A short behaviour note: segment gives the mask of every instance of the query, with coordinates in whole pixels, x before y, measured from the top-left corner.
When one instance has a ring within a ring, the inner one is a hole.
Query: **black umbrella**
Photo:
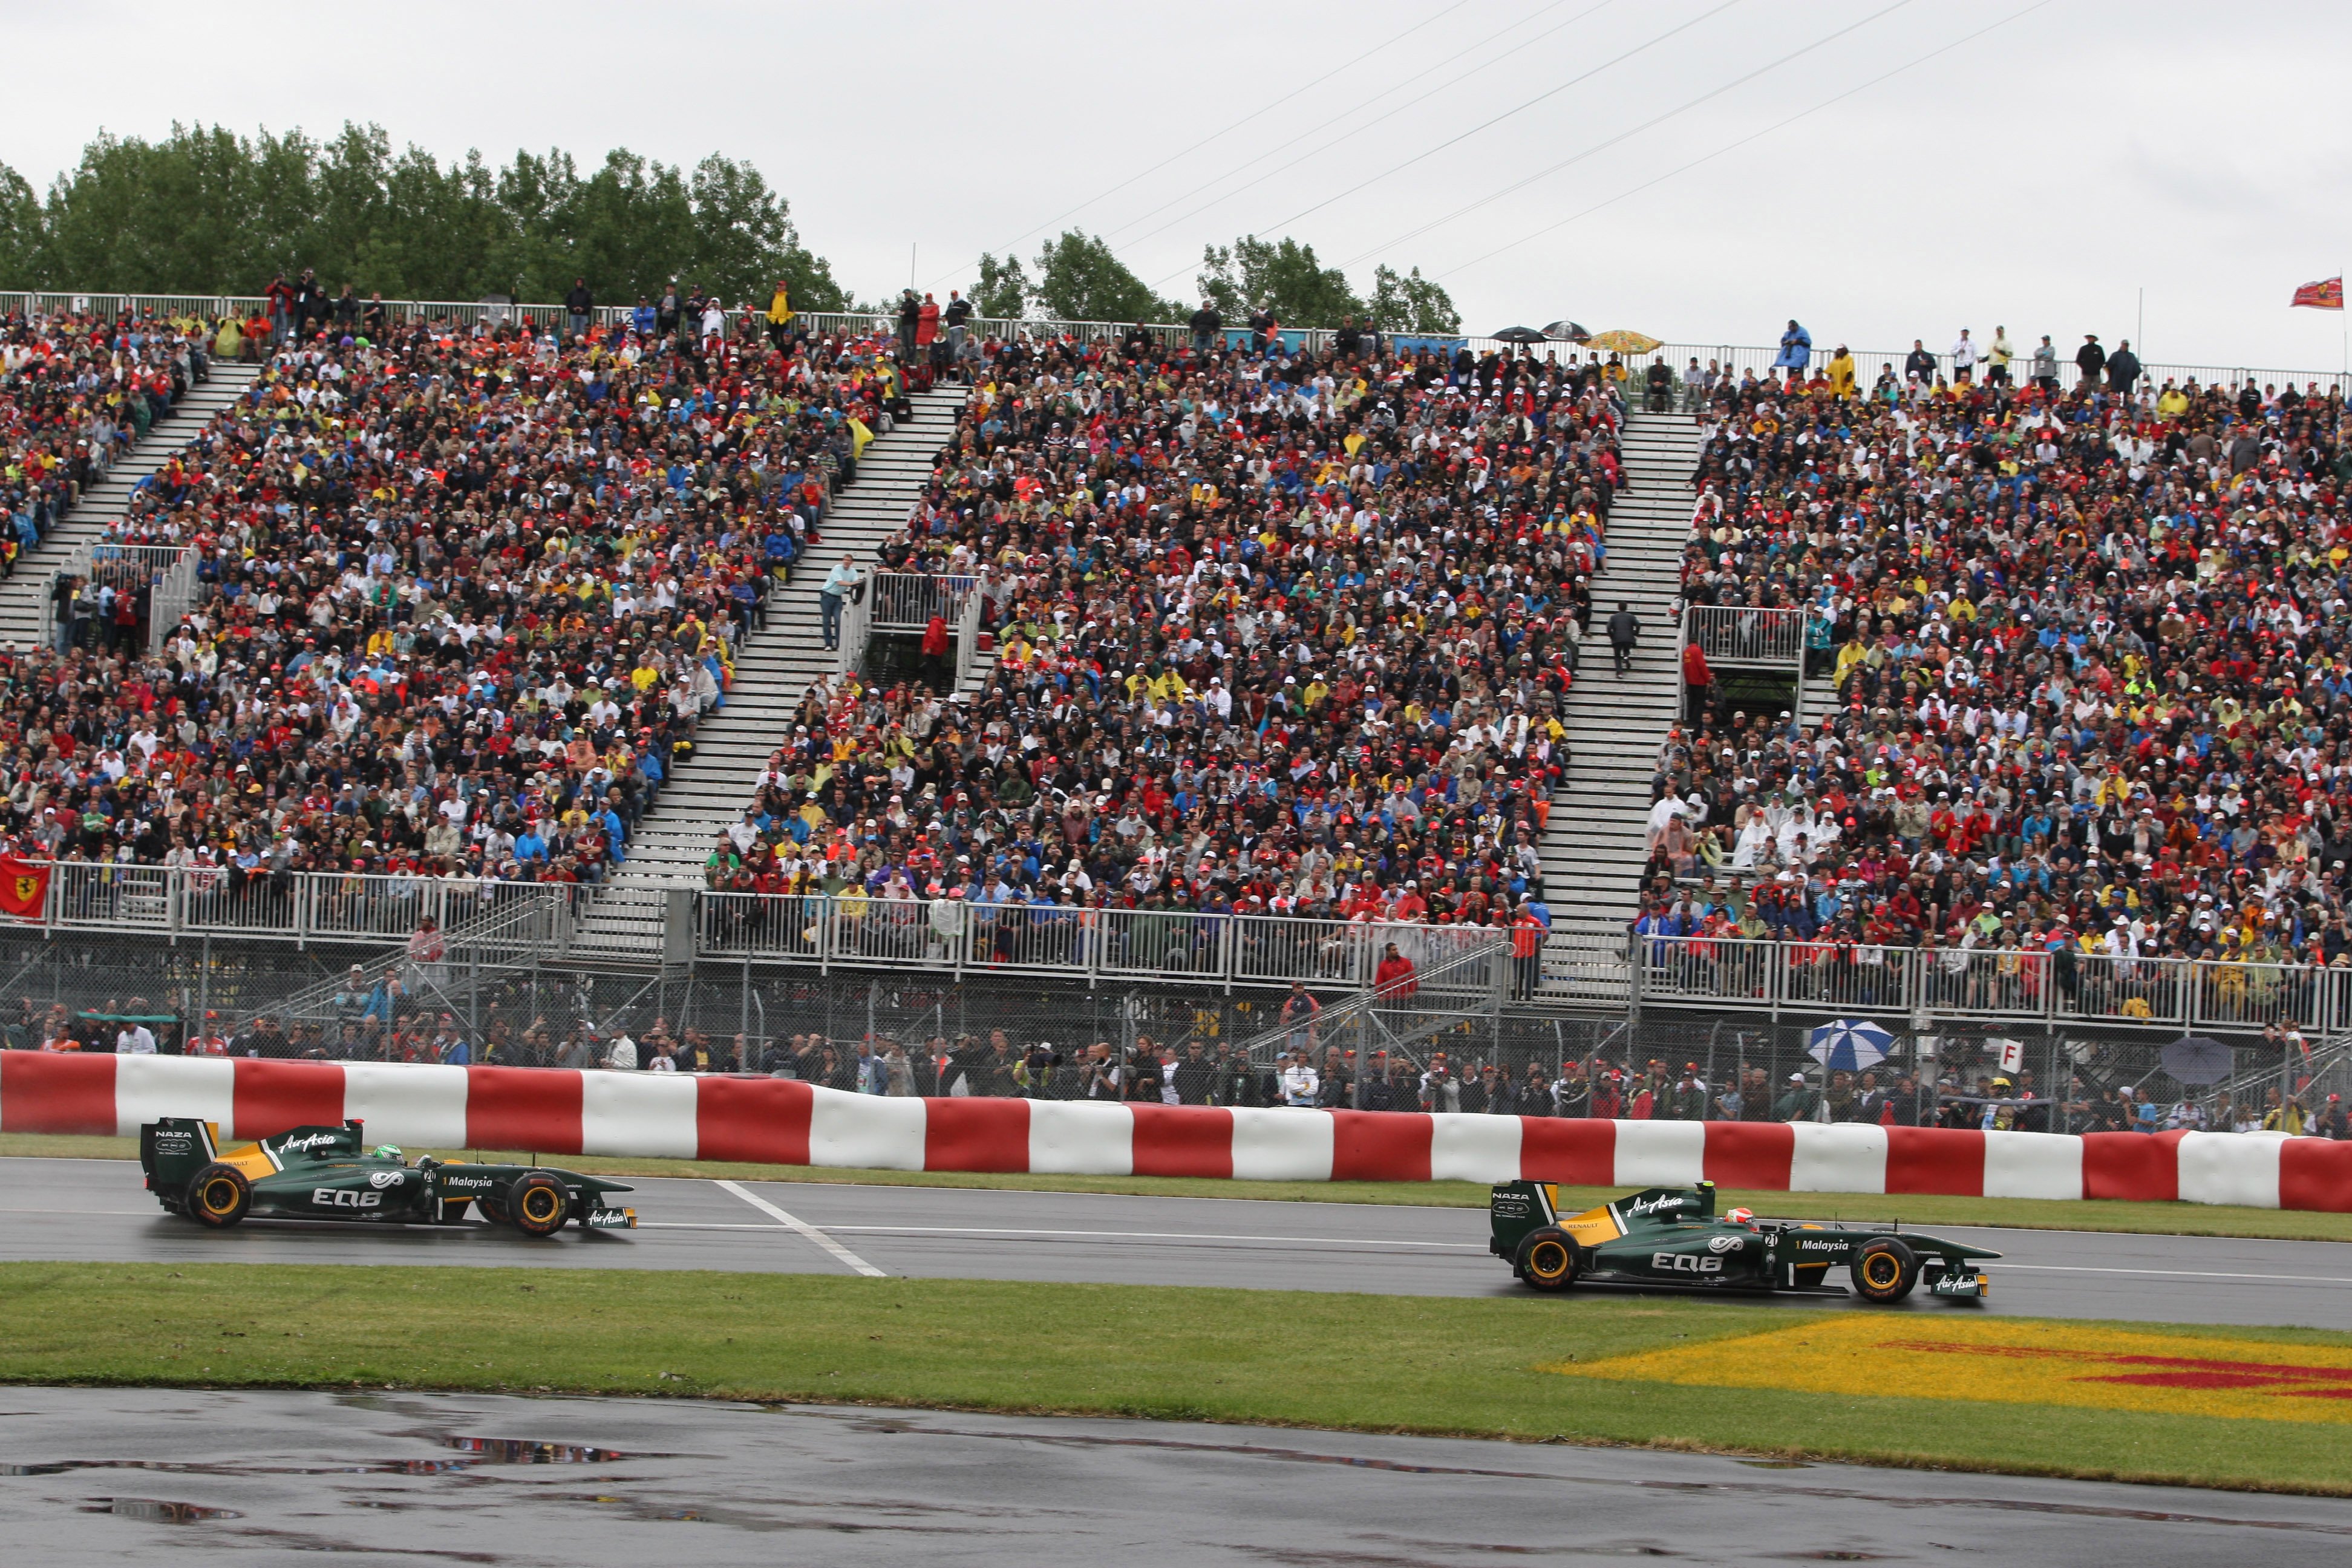
[[[2189,1036],[2164,1047],[2161,1058],[2165,1071],[2177,1081],[2187,1086],[2208,1085],[2221,1081],[2231,1074],[2233,1060],[2231,1047],[2214,1039]]]
[[[1513,326],[1493,334],[1496,341],[1517,344],[1530,344],[1540,343],[1549,341],[1546,333],[1526,326]]]
[[[1557,340],[1563,340],[1577,343],[1584,343],[1591,334],[1575,321],[1564,319],[1549,324],[1544,330],[1548,337]]]

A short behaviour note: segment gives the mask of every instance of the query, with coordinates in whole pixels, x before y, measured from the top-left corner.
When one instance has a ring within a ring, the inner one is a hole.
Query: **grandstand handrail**
[[[2331,1038],[2352,1033],[2352,970],[2323,966],[2034,949],[1919,948],[1806,939],[1778,940],[1636,933],[1629,942],[1642,1005],[1765,1012],[1875,1013],[1915,1018],[2246,1029],[2295,1022]]]
[[[267,314],[267,300],[260,296],[57,290],[0,290],[0,307],[17,301],[27,315],[59,312],[109,316],[130,310],[166,317],[195,317],[216,321],[231,315]],[[2140,382],[2150,388],[2193,380],[2203,385],[2292,383],[2352,389],[2352,371],[2148,361],[2143,356]],[[1163,344],[1189,343],[1190,327],[1181,323],[1066,321],[1042,316],[1015,318],[974,317],[967,326],[979,338],[1071,336],[1087,342],[1112,341],[1141,325]],[[558,303],[389,299],[381,302],[388,314],[467,325],[482,321],[528,320],[536,327],[562,328],[568,321],[568,309]],[[1769,370],[1781,351],[1767,345],[1664,342],[1647,355],[1617,356],[1631,365],[1663,358],[1679,376],[1685,360],[1714,360],[1735,374]],[[795,326],[822,334],[887,337],[896,331],[896,319],[887,311],[802,311],[796,312]],[[1483,334],[1382,331],[1381,337],[1468,348],[1475,353],[1515,353],[1519,345]],[[1900,369],[1909,351],[1852,350],[1859,385],[1867,389],[1885,365]],[[1337,334],[1329,328],[1285,328],[1285,349],[1323,351]],[[604,305],[591,312],[598,326],[627,326],[635,307]],[[1543,352],[1602,357],[1568,340],[1556,340]],[[1835,350],[1817,345],[1810,353],[1808,370],[1826,370]],[[2022,380],[2031,367],[2031,346],[2012,358],[2010,374]],[[2061,384],[2072,385],[2074,368],[2071,352],[2059,351]],[[1939,374],[1951,374],[1951,354],[1936,352]],[[1242,328],[1227,327],[1223,333],[1229,344],[1247,335]],[[1980,357],[1975,373],[1981,380],[1990,364]],[[739,302],[728,314],[740,319],[746,302]]]
[[[978,578],[967,574],[931,574],[899,572],[874,572],[868,576],[869,595],[873,601],[870,617],[871,629],[898,632],[925,629],[935,614],[953,626],[962,617],[965,597],[970,596]]]
[[[1120,983],[1286,986],[1296,979],[1320,989],[1361,989],[1371,985],[1383,945],[1393,941],[1419,972],[1436,972],[1423,988],[1444,993],[1459,978],[1441,965],[1467,944],[1484,951],[1509,937],[1499,928],[1214,913],[1188,910],[1120,910],[936,900],[769,894],[705,889],[696,894],[696,943],[699,957],[851,968],[913,969],[940,973],[1040,973]]]
[[[1490,939],[1439,958],[1427,968],[1389,986],[1366,988],[1338,1003],[1323,1005],[1307,1020],[1276,1025],[1237,1043],[1236,1050],[1255,1061],[1273,1045],[1301,1032],[1314,1031],[1319,1038],[1357,1018],[1371,1019],[1382,1013],[1437,1014],[1440,1018],[1408,1023],[1402,1031],[1388,1027],[1381,1032],[1393,1043],[1406,1044],[1448,1026],[1467,1015],[1489,1015],[1507,992],[1508,979],[1499,962],[1510,954],[1510,932],[1494,929]],[[1438,1000],[1423,1004],[1424,994]]]
[[[1685,607],[1685,642],[1697,642],[1710,665],[1789,667],[1803,662],[1808,614],[1803,608],[1696,605]]]
[[[565,941],[576,884],[490,881],[473,876],[443,877],[338,871],[247,872],[233,865],[182,867],[34,860],[26,868],[49,873],[43,902],[37,913],[16,918],[17,925],[52,931],[99,930],[176,939],[213,936],[296,944],[404,942],[427,916],[444,931],[444,940],[499,940],[540,951],[561,948]]]

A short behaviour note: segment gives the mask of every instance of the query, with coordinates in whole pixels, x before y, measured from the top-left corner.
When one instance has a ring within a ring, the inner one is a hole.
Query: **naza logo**
[[[370,1177],[371,1184],[379,1189],[399,1186],[403,1184],[405,1173],[401,1171],[384,1170],[372,1173]]]

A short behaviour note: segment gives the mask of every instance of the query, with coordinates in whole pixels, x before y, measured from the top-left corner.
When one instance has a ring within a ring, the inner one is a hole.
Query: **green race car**
[[[1520,1181],[1494,1186],[1490,1199],[1491,1252],[1510,1261],[1517,1278],[1540,1291],[1560,1291],[1581,1280],[1768,1291],[1844,1291],[1823,1282],[1831,1267],[1846,1266],[1856,1295],[1879,1305],[1903,1300],[1923,1279],[1934,1297],[1981,1300],[1989,1295],[1989,1279],[1976,1265],[2000,1254],[1892,1226],[1853,1227],[1757,1217],[1742,1208],[1717,1216],[1714,1184],[1704,1181],[1692,1188],[1653,1188],[1567,1217],[1558,1213],[1556,1185]]]
[[[466,1220],[470,1204],[488,1223],[510,1224],[530,1236],[551,1236],[570,1219],[583,1229],[635,1227],[635,1212],[609,1203],[610,1194],[634,1190],[624,1184],[549,1167],[444,1162],[425,1155],[412,1164],[392,1145],[364,1148],[362,1122],[303,1127],[223,1150],[213,1124],[197,1119],[165,1118],[142,1127],[140,1147],[146,1184],[165,1210],[220,1229],[250,1216],[373,1223],[451,1224]]]

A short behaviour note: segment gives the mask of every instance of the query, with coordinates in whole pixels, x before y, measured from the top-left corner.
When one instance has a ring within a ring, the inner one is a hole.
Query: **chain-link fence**
[[[0,1034],[16,1048],[144,1049],[141,1030],[159,1051],[308,1058],[763,1072],[881,1093],[1148,1099],[1188,1102],[1637,1118],[1841,1121],[2061,1131],[2323,1122],[2334,1095],[2352,1096],[2352,1047],[2305,1040],[2289,1026],[2225,1034],[2201,1083],[2180,1082],[2165,1066],[2179,1026],[1985,1026],[1893,1034],[1882,1061],[1849,1071],[1824,1067],[1810,1024],[1676,1008],[1628,1018],[1578,1016],[1506,1001],[1503,986],[1371,998],[1360,988],[1227,994],[1222,986],[1096,985],[1043,976],[821,972],[803,966],[721,962],[667,972],[601,970],[471,945],[310,949],[206,938],[168,945],[129,935],[0,936]]]

